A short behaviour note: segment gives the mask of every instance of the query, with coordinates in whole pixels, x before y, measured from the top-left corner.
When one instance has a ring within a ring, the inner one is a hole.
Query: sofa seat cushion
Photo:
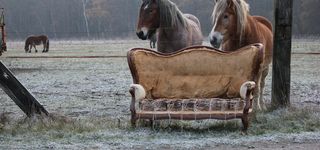
[[[139,102],[139,109],[137,110],[146,111],[170,111],[174,112],[183,111],[191,111],[195,112],[200,111],[243,111],[245,105],[245,101],[240,99],[241,98],[229,99],[225,99],[213,98],[211,99],[157,99],[155,100],[145,99]]]

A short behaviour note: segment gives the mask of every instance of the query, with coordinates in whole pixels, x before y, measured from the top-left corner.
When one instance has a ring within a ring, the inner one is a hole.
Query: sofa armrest
[[[245,100],[245,102],[244,113],[246,114],[248,113],[250,108],[252,108],[253,93],[253,89],[254,90],[256,85],[254,81],[249,81],[245,82],[241,85],[240,90],[240,94],[241,98]]]
[[[130,87],[130,92],[132,96],[133,97],[138,101],[144,99],[146,96],[146,92],[142,85],[138,84],[131,84]]]
[[[135,125],[136,115],[136,101],[139,101],[145,98],[146,97],[146,93],[145,90],[142,85],[138,84],[131,84],[130,87],[129,91],[132,97],[131,106],[130,104],[131,117],[131,121],[132,125]]]

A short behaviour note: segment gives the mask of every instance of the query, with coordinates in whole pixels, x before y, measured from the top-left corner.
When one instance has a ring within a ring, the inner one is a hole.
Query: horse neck
[[[261,43],[261,39],[260,35],[261,35],[259,28],[259,26],[258,26],[256,21],[253,16],[248,15],[247,24],[245,30],[243,41],[241,44],[242,46],[245,45],[251,44],[254,43]]]
[[[189,37],[185,35],[186,33],[184,28],[182,27],[171,27],[167,28],[159,28],[158,31],[158,37],[157,41],[158,47],[158,51],[166,53],[174,52],[175,51],[181,49],[185,47],[185,42],[187,39],[185,38]]]
[[[173,40],[176,39],[176,40],[180,38],[183,38],[183,35],[187,32],[188,28],[188,24],[187,24],[184,26],[180,23],[175,24],[177,25],[165,27],[160,27],[159,30],[158,34],[159,32],[158,38],[160,39],[167,40],[165,39],[169,40]]]
[[[25,47],[29,46],[30,44],[30,39],[28,38],[25,42]]]
[[[180,28],[177,24],[176,26],[162,27],[159,28],[159,35],[174,35],[180,32],[181,32],[181,26]]]
[[[263,62],[266,64],[270,64],[272,59],[273,40],[272,25],[269,21],[262,17],[252,16],[251,15],[249,19],[248,20],[248,24],[251,26],[248,26],[248,32],[246,32],[246,39],[245,44],[262,43],[264,47],[265,55],[265,59],[267,59]]]

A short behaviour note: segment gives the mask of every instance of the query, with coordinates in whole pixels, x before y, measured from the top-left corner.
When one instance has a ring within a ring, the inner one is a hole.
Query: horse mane
[[[240,36],[241,37],[244,32],[246,23],[247,23],[247,17],[249,13],[249,4],[244,0],[229,0],[234,4],[237,17],[237,32]],[[229,6],[228,5],[228,0],[218,0],[215,5],[214,8],[212,15],[213,23],[214,24],[216,23],[222,14]]]
[[[160,27],[165,27],[163,28],[169,27],[173,27],[178,25],[179,22],[182,26],[182,27],[186,27],[187,25],[187,21],[184,15],[179,9],[176,4],[169,0],[156,0],[156,2],[159,8],[160,18]]]

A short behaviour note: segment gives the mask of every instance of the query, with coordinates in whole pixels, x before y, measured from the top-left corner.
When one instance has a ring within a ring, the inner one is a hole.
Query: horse
[[[26,39],[25,44],[25,50],[26,54],[27,52],[31,53],[31,50],[33,46],[34,48],[36,53],[38,52],[36,48],[36,44],[37,45],[43,44],[43,50],[42,52],[44,53],[49,51],[49,40],[47,36],[45,35],[41,35],[37,36],[30,36]]]
[[[203,37],[199,20],[193,15],[189,14],[183,14],[179,9],[176,4],[168,0],[144,0],[140,8],[136,33],[139,38],[143,40],[150,39],[153,35],[157,33],[157,51],[164,53],[169,53],[174,52],[183,48],[194,45],[202,45]]]
[[[249,13],[249,4],[244,0],[216,0],[212,15],[213,24],[213,28],[209,36],[211,45],[216,48],[221,50],[228,51],[234,51],[244,46],[255,43],[262,43],[264,46],[264,60],[262,70],[258,75],[260,79],[258,84],[257,82],[258,87],[256,91],[254,91],[254,102],[257,107],[261,110],[265,110],[266,108],[263,98],[263,91],[265,84],[265,79],[268,74],[269,70],[269,66],[272,61],[273,41],[273,33],[272,24],[265,18],[261,16],[251,16]]]
[[[156,48],[157,36],[157,34],[152,35],[154,36],[149,37],[150,43],[150,48]]]

